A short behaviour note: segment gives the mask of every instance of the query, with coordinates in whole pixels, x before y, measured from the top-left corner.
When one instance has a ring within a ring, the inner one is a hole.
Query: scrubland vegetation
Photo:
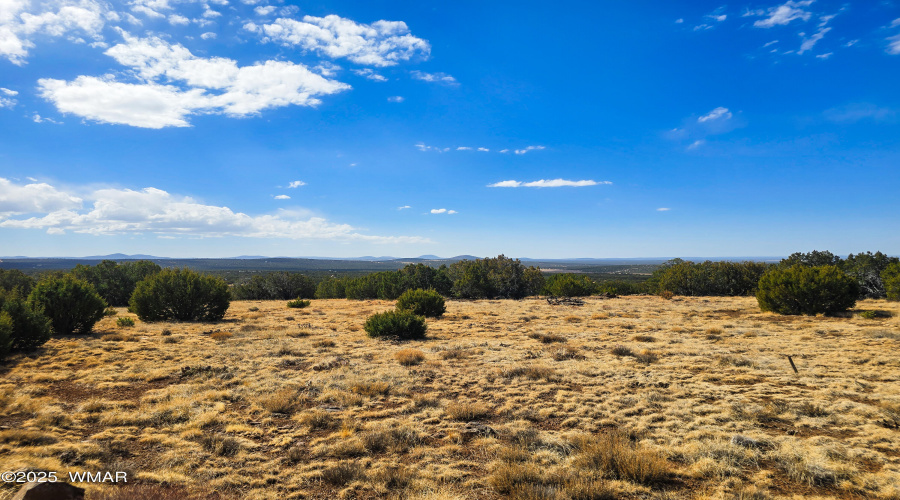
[[[0,343],[8,353],[0,371],[0,470],[126,470],[134,480],[125,486],[85,484],[90,499],[175,498],[648,499],[900,498],[900,303],[896,302],[900,263],[876,253],[838,259],[825,251],[794,255],[780,264],[669,262],[642,284],[650,294],[610,298],[599,284],[581,275],[544,275],[504,256],[438,269],[416,266],[351,280],[327,279],[316,288],[290,273],[258,278],[243,292],[229,291],[222,281],[185,270],[156,270],[131,285],[130,306],[110,308],[90,280],[50,274],[36,284],[21,273],[0,272]],[[82,320],[60,328],[47,308],[84,310]],[[561,296],[585,296],[583,305],[552,305],[538,296],[510,301],[540,292]],[[340,290],[401,299],[321,299]],[[145,311],[165,311],[171,302],[203,314],[153,315]],[[230,300],[253,289],[265,300]],[[48,296],[79,307],[59,307],[42,299]],[[305,303],[305,307],[285,307],[286,298]],[[13,485],[4,486],[0,498],[12,496]],[[778,309],[799,302],[800,310]],[[120,271],[106,264],[106,276]]]

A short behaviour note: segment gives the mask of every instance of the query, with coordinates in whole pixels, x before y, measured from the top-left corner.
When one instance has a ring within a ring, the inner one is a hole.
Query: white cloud
[[[98,189],[85,196],[85,200],[43,183],[18,185],[0,177],[0,227],[28,229],[44,229],[51,234],[60,234],[70,231],[77,233],[104,235],[136,233],[151,233],[160,236],[218,237],[231,236],[258,238],[361,240],[379,243],[419,243],[428,242],[426,238],[403,236],[378,236],[361,234],[351,225],[334,223],[303,211],[280,210],[274,214],[251,216],[225,207],[203,204],[189,197],[176,196],[162,190],[150,187],[138,191],[129,189]],[[25,218],[20,216],[38,214]]]
[[[267,16],[276,10],[276,6],[257,6],[254,10],[255,13],[260,16]]]
[[[863,120],[872,120],[878,122],[892,119],[898,114],[892,109],[868,103],[855,103],[848,105],[826,110],[823,115],[827,120],[838,123],[854,123]]]
[[[62,124],[62,122],[57,121],[51,118],[49,118],[41,117],[38,113],[34,113],[32,119],[35,123],[43,123],[45,122],[55,124]]]
[[[509,152],[509,149],[503,149],[499,151],[499,152],[504,154]]]
[[[105,17],[106,8],[101,2],[94,0],[50,0],[46,2],[34,2],[26,0],[0,0],[0,57],[4,57],[14,64],[23,65],[30,49],[34,47],[34,38],[41,35],[53,37],[61,37],[77,33],[95,40],[100,40]]]
[[[206,32],[202,34],[201,33],[200,38],[205,40],[214,39],[217,37],[217,34],[213,32]]]
[[[186,25],[190,24],[190,19],[184,16],[176,14],[168,15],[167,21],[168,20],[170,24],[175,25]]]
[[[417,71],[411,71],[412,78],[427,82],[445,84],[443,85],[453,86],[460,85],[453,76],[443,73],[427,73],[415,70]]]
[[[0,88],[0,94],[2,94],[8,96],[14,96],[18,95],[18,93],[20,92],[9,89],[1,87]]]
[[[104,52],[122,64],[133,68],[141,83],[121,83],[110,77],[104,78],[81,76],[72,81],[42,79],[38,81],[41,96],[54,103],[60,111],[102,122],[149,128],[160,128],[168,126],[188,126],[188,116],[200,113],[223,113],[233,116],[253,115],[264,109],[290,105],[313,106],[322,102],[314,96],[331,94],[349,89],[349,85],[317,75],[302,65],[281,61],[268,61],[240,68],[234,60],[223,58],[199,58],[181,45],[173,45],[158,38],[139,39],[123,34],[127,42],[116,45]],[[187,88],[161,84],[158,79],[168,83],[183,82]],[[222,92],[217,94],[209,93],[209,89]]]
[[[803,54],[803,53],[812,49],[818,41],[820,41],[832,28],[824,27],[826,28],[821,28],[813,35],[809,38],[803,37],[803,41],[800,48],[797,53],[799,55]]]
[[[338,71],[342,70],[341,66],[328,62],[322,62],[322,63],[314,67],[314,70],[320,74],[325,77],[331,77],[335,75]]]
[[[0,88],[0,108],[7,108],[11,109],[17,104],[17,100],[12,97],[17,96],[19,92],[1,87]]]
[[[76,209],[82,207],[82,198],[58,190],[49,184],[32,181],[30,184],[18,185],[5,178],[0,177],[0,219],[14,215],[51,212],[62,210]]]
[[[754,22],[754,26],[762,28],[770,28],[781,25],[786,25],[795,20],[799,19],[806,22],[812,14],[802,8],[807,7],[812,4],[814,0],[793,1],[789,1],[779,6],[770,8],[764,14],[760,14],[758,10],[755,15],[766,15],[766,19],[761,19]]]
[[[814,57],[822,59],[827,59],[834,54],[832,52],[828,52],[828,53],[817,55]]]
[[[398,103],[402,103],[405,99],[401,96],[391,96],[386,99],[390,102]]]
[[[676,24],[680,24],[684,23],[684,19],[682,18],[680,18],[676,20],[675,21]]]
[[[297,188],[305,185],[307,184],[303,181],[297,180],[295,181],[291,181],[288,186],[288,188]]]
[[[713,120],[723,119],[726,120],[732,118],[732,113],[726,108],[722,107],[718,107],[708,113],[698,118],[698,122],[701,123]]]
[[[472,148],[471,147],[461,146],[459,147],[458,147],[455,149],[459,151],[472,150]]]
[[[580,180],[576,181],[566,180],[560,178],[549,180],[542,179],[537,181],[527,182],[512,180],[503,181],[488,185],[487,187],[502,187],[507,188],[530,187],[542,188],[561,187],[582,187],[600,185],[609,185],[613,183],[609,181]]]
[[[450,150],[450,147],[441,148],[433,146],[426,145],[423,143],[418,143],[414,146],[421,151],[427,151],[446,152]]]
[[[889,42],[888,46],[886,50],[889,54],[896,55],[900,54],[900,34],[892,37],[887,38],[888,43]]]
[[[672,208],[661,207],[662,208],[657,208],[656,211],[663,212],[672,210],[670,209]]]
[[[374,81],[378,81],[383,82],[388,80],[387,78],[379,74],[374,72],[371,68],[365,68],[361,69],[355,69],[351,71],[358,75]]]
[[[546,148],[543,146],[538,145],[536,146],[528,146],[523,149],[519,149],[515,150],[515,154],[520,155],[528,153],[530,151],[542,150]]]
[[[764,48],[768,47],[774,44],[779,42],[779,40],[773,40],[763,45],[763,49]]]
[[[430,212],[432,214],[449,214],[447,215],[459,213],[458,212],[454,210],[450,210],[443,208],[439,208],[441,209],[431,209]]]
[[[287,195],[285,195],[281,194],[283,195],[278,195],[274,196],[274,199],[279,200],[286,200],[291,199],[291,197]]]
[[[694,150],[705,144],[705,140],[697,140],[693,142],[686,148],[689,151]]]
[[[396,209],[398,210],[403,210],[412,208],[411,206],[407,205],[403,206],[401,206]]]
[[[346,58],[358,64],[382,67],[395,65],[402,61],[406,61],[416,56],[427,58],[430,53],[430,47],[427,41],[413,36],[404,22],[379,20],[371,24],[362,24],[334,15],[316,17],[306,15],[301,21],[287,18],[279,18],[274,23],[259,25],[250,22],[243,27],[248,30],[264,36],[264,41],[273,41],[289,46],[298,46],[306,50],[314,50],[332,58]]]
[[[848,48],[853,46],[854,45],[860,41],[858,39],[854,39],[854,40],[849,41],[843,45],[843,46]]]
[[[490,150],[490,149],[482,147],[478,147],[477,150],[477,151],[482,152],[489,152]]]

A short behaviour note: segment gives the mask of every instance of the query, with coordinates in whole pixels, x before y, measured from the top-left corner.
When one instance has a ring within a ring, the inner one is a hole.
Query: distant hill
[[[137,254],[129,255],[120,253],[111,254],[102,256],[87,256],[82,258],[86,260],[153,260],[170,259],[167,257],[160,257],[142,254]]]

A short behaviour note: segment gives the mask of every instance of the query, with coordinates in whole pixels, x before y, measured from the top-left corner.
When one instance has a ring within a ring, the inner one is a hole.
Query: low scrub
[[[780,267],[774,268],[764,274],[760,280],[756,296],[761,310],[787,315],[813,315],[821,313],[832,314],[845,311],[855,305],[859,291],[859,283],[835,266],[824,266],[808,267],[798,264],[790,267]]]
[[[444,314],[446,310],[444,298],[440,294],[433,290],[414,289],[405,292],[397,299],[397,310],[403,310],[410,311],[414,314],[427,317],[438,318]]]
[[[8,292],[0,289],[0,359],[9,352],[30,350],[38,347],[48,341],[51,337],[51,331],[50,320],[43,313],[42,309],[23,299],[16,291]]]
[[[166,269],[138,284],[131,298],[130,306],[140,320],[147,322],[172,320],[181,321],[204,321],[209,322],[222,320],[230,304],[228,287],[223,280],[186,269]]]
[[[299,298],[298,299],[292,300],[287,303],[287,308],[305,308],[307,307],[312,303],[308,300],[304,300]]]
[[[92,285],[71,275],[46,279],[38,283],[29,296],[29,301],[35,306],[41,308],[50,319],[53,332],[60,335],[66,335],[74,333],[83,334],[90,333],[97,322],[103,318],[107,304],[100,296]]]
[[[598,472],[611,479],[625,480],[641,484],[650,485],[664,481],[670,475],[670,467],[664,456],[658,452],[641,447],[633,443],[622,433],[614,431],[606,434],[586,436],[577,439],[572,443],[578,452],[573,464],[578,468]]]
[[[401,339],[419,339],[424,338],[427,328],[424,317],[405,310],[397,310],[371,315],[364,324],[364,329],[370,337],[397,337]]]

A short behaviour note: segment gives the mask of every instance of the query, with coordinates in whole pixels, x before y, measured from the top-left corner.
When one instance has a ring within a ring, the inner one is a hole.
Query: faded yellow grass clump
[[[541,300],[449,302],[443,319],[428,319],[428,339],[398,344],[368,338],[360,328],[369,315],[395,307],[387,301],[320,300],[303,310],[287,310],[282,301],[234,302],[224,322],[216,324],[138,323],[127,330],[117,326],[115,315],[104,318],[91,336],[53,339],[36,353],[7,359],[0,384],[0,470],[128,471],[133,482],[123,487],[83,483],[92,499],[192,498],[605,499],[654,499],[899,498],[900,486],[900,309],[897,303],[864,300],[858,308],[888,312],[874,317],[784,317],[760,312],[753,298],[628,297],[616,299],[588,298],[584,307],[552,306]],[[0,499],[11,496],[13,484],[0,488]],[[791,355],[800,373],[793,372],[785,356]]]

